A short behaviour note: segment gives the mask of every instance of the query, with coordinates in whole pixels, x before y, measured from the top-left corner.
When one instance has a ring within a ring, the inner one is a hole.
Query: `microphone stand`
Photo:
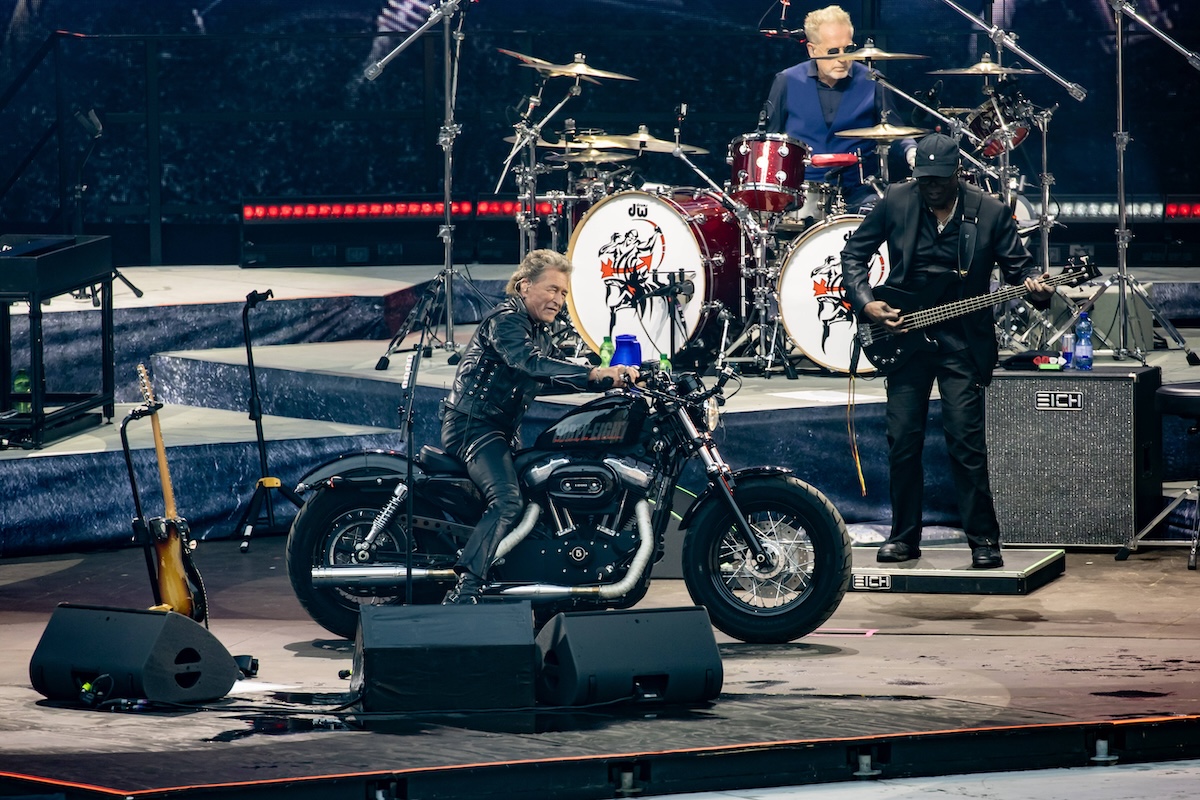
[[[1105,282],[1092,299],[1093,303],[1115,280],[1120,286],[1118,297],[1118,311],[1120,326],[1117,344],[1112,353],[1117,361],[1131,354],[1145,365],[1146,355],[1138,346],[1130,350],[1131,319],[1129,315],[1127,291],[1131,290],[1147,307],[1159,324],[1186,353],[1188,365],[1200,366],[1200,357],[1191,350],[1180,333],[1157,309],[1140,283],[1128,275],[1128,246],[1134,235],[1128,230],[1124,154],[1131,137],[1125,129],[1124,116],[1124,16],[1129,16],[1185,57],[1193,68],[1200,70],[1200,56],[1184,48],[1136,12],[1132,4],[1121,0],[1107,0],[1114,11],[1116,46],[1116,84],[1117,90],[1116,117],[1117,129],[1114,134],[1117,156],[1117,183],[1118,217],[1117,240],[1118,270],[1117,275]]]
[[[443,221],[438,234],[444,245],[444,264],[439,279],[445,282],[445,314],[446,336],[443,347],[448,350],[458,350],[454,337],[453,260],[454,226],[452,222],[452,174],[454,142],[462,127],[454,121],[459,66],[463,39],[462,28],[465,21],[465,9],[459,17],[458,30],[451,32],[452,20],[459,11],[461,0],[444,0],[441,4],[432,10],[428,19],[387,55],[364,70],[364,76],[369,80],[375,80],[389,63],[434,25],[443,22],[444,92],[444,121],[439,133],[438,142],[443,150],[443,202],[444,208]],[[454,53],[451,47],[452,37],[455,41]],[[457,352],[451,358],[456,359]]]

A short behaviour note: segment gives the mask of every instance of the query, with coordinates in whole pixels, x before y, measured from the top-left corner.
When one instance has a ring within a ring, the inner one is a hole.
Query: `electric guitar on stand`
[[[939,282],[922,292],[910,292],[886,286],[874,287],[872,291],[876,298],[901,311],[904,327],[895,332],[882,323],[859,323],[855,337],[867,358],[880,374],[886,375],[902,366],[916,353],[936,349],[938,345],[921,330],[939,323],[1025,296],[1028,292],[1023,285],[1009,286],[995,292],[926,308],[925,304],[928,297],[940,297],[945,286],[945,282]],[[1051,287],[1080,284],[1099,276],[1099,270],[1094,265],[1086,264],[1065,267],[1059,275],[1049,278],[1044,282]]]
[[[158,412],[162,405],[155,400],[149,375],[144,365],[138,364],[139,382],[145,405],[134,410],[122,425],[122,438],[125,448],[137,515],[133,526],[146,548],[147,561],[156,603],[155,609],[173,611],[199,622],[207,619],[207,603],[200,574],[191,556],[192,547],[188,539],[190,531],[187,521],[178,514]],[[164,516],[146,519],[143,514],[125,431],[126,424],[131,420],[149,416],[151,422],[164,505]]]

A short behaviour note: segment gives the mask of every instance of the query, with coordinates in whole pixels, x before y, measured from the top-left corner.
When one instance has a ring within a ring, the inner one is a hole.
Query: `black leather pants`
[[[485,579],[500,542],[514,527],[524,506],[513,461],[509,433],[489,423],[447,410],[443,419],[442,432],[443,449],[466,463],[468,473],[485,497],[486,509],[462,551],[456,565],[458,572],[468,572],[480,579]]]

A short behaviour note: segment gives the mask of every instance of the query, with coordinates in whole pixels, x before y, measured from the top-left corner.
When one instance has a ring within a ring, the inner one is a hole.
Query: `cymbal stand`
[[[455,122],[455,108],[462,43],[464,38],[462,31],[465,20],[465,8],[459,18],[457,30],[451,31],[453,18],[458,14],[461,0],[443,0],[440,5],[431,10],[429,18],[394,49],[378,61],[364,69],[364,77],[373,81],[380,75],[386,65],[439,21],[443,23],[444,122],[439,132],[438,142],[443,150],[443,194],[444,216],[438,235],[444,244],[445,308],[446,339],[443,345],[446,350],[458,350],[454,337],[453,260],[454,226],[452,220],[453,146],[462,127]],[[455,48],[451,48],[451,39],[455,40]]]
[[[1200,56],[1184,48],[1136,12],[1131,3],[1120,0],[1108,0],[1114,12],[1116,45],[1116,117],[1117,129],[1114,135],[1117,154],[1117,186],[1118,216],[1117,241],[1118,267],[1117,274],[1106,281],[1092,298],[1092,303],[1115,282],[1119,284],[1118,303],[1119,328],[1117,345],[1111,353],[1119,361],[1129,354],[1145,364],[1146,354],[1138,347],[1130,348],[1132,327],[1128,305],[1130,292],[1140,299],[1163,329],[1187,353],[1187,363],[1192,366],[1200,366],[1200,357],[1189,348],[1186,341],[1178,331],[1156,308],[1142,285],[1128,274],[1128,246],[1134,235],[1128,230],[1124,154],[1131,138],[1125,128],[1124,117],[1124,16],[1129,16],[1185,57],[1193,68],[1200,70]]]
[[[998,27],[987,22],[964,8],[952,0],[941,0],[972,22],[988,34],[998,51],[1002,48],[1008,49],[1024,61],[1058,83],[1076,100],[1082,102],[1086,97],[1087,91],[1078,84],[1067,81],[1015,43],[1015,37]]]
[[[888,82],[881,73],[872,68],[868,73],[870,78],[889,91],[921,109],[931,116],[944,123],[951,138],[958,139],[965,135],[972,144],[978,145],[983,141],[959,120],[948,116]],[[994,179],[999,180],[999,173],[992,167],[976,158],[964,150],[961,154],[964,160],[968,161],[983,173]]]
[[[777,308],[776,269],[768,265],[767,249],[775,242],[772,233],[757,220],[747,205],[736,200],[689,159],[679,144],[679,127],[676,127],[676,146],[672,154],[687,165],[710,186],[722,204],[739,221],[739,226],[752,245],[755,265],[752,274],[754,282],[751,318],[747,323],[744,333],[730,347],[735,347],[747,341],[749,332],[757,325],[758,346],[755,356],[755,363],[769,378],[776,354],[789,380],[799,377],[787,356],[780,315],[771,313],[770,300],[774,299]]]
[[[517,153],[527,148],[528,158],[527,165],[516,168],[521,209],[518,213],[517,221],[521,232],[520,253],[521,258],[537,247],[537,232],[540,221],[537,215],[536,175],[546,170],[537,163],[536,145],[544,125],[560,111],[570,99],[581,94],[580,76],[576,75],[566,95],[540,120],[530,125],[534,110],[540,106],[546,82],[544,78],[536,94],[531,97],[527,108],[518,122],[513,126],[517,134],[494,190],[498,194]]]

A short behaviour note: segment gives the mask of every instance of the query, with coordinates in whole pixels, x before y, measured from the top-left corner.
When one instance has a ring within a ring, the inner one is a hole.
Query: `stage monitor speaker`
[[[539,702],[556,706],[577,706],[626,700],[682,704],[707,701],[718,697],[723,683],[723,667],[707,611],[702,607],[565,613],[554,616],[536,638],[539,661],[537,693]]]
[[[1155,411],[1155,393],[1162,381],[1159,367],[1097,367],[1091,371],[1037,372],[997,372],[987,392],[987,427],[991,484],[1003,543],[1108,547],[1122,546],[1162,509],[1162,452],[1160,419]]]
[[[139,699],[170,703],[194,703],[211,701],[225,696],[241,674],[233,657],[210,632],[191,618],[172,612],[62,604],[54,612],[32,656],[29,669],[32,687],[48,699],[74,701],[91,698],[95,701],[116,698]],[[84,684],[92,686],[90,696]]]
[[[351,688],[361,694],[364,712],[454,711],[532,708],[535,704],[534,685],[535,654],[532,610],[528,601],[454,606],[362,606],[355,646]]]

